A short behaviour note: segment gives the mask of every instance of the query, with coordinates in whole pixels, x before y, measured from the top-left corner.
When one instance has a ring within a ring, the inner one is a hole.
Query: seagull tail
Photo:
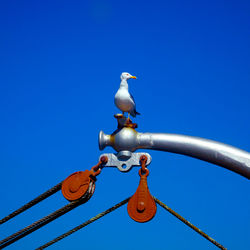
[[[132,113],[130,113],[132,117],[136,117],[136,115],[142,115],[140,113],[135,110],[134,109]]]

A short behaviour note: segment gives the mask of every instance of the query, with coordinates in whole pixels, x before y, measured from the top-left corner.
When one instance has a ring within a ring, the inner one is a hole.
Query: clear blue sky
[[[119,85],[121,72],[126,71],[137,76],[139,80],[130,80],[130,89],[136,100],[138,110],[142,115],[133,120],[138,123],[140,132],[165,132],[198,136],[222,142],[250,151],[250,131],[249,127],[250,89],[250,1],[213,1],[110,1],[23,1],[1,0],[0,5],[0,134],[1,203],[0,217],[3,217],[76,171],[90,169],[97,161],[100,154],[97,138],[100,130],[110,133],[117,127],[113,115],[118,112],[112,101]],[[148,179],[150,192],[231,250],[250,249],[250,204],[249,181],[243,177],[220,167],[195,159],[169,153],[150,151],[153,158]],[[131,220],[124,206],[95,223],[52,246],[51,249],[139,249],[204,250],[217,248],[158,206],[156,217],[147,224],[139,224]],[[104,169],[96,184],[96,192],[90,201],[9,247],[9,249],[33,249],[59,235],[134,193],[138,185],[139,177],[136,168],[124,175],[115,169]],[[67,203],[60,193],[0,227],[1,239]],[[103,152],[114,152],[110,147]]]

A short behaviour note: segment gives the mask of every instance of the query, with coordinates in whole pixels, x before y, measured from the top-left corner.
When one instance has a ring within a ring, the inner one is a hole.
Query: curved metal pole
[[[250,154],[247,152],[231,146],[225,144],[210,140],[202,138],[182,135],[172,134],[161,134],[146,133],[144,134],[139,134],[138,139],[139,147],[137,148],[151,149],[170,152],[189,156],[215,164],[223,167],[242,175],[249,179],[250,179]]]
[[[99,147],[102,151],[107,145],[113,147],[117,152],[124,151],[130,151],[132,152],[138,149],[148,149],[164,151],[186,155],[218,165],[235,172],[249,179],[250,179],[250,153],[228,145],[218,142],[202,138],[182,135],[175,134],[155,133],[139,133],[131,128],[123,128],[110,135],[106,135],[101,131],[99,135]]]

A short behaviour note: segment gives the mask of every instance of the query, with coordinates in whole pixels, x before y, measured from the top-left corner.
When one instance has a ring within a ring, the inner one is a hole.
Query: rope
[[[128,198],[124,200],[110,208],[103,212],[90,219],[76,227],[65,233],[59,236],[45,244],[36,249],[36,250],[40,250],[46,248],[51,245],[74,233],[86,226],[99,219],[109,213],[115,210],[128,202],[130,198]]]
[[[88,200],[92,196],[94,187],[90,187],[89,191],[81,199],[72,202],[59,209],[26,227],[0,241],[0,250],[20,239],[33,232],[52,221],[82,204]],[[51,245],[66,237],[88,225],[102,217],[107,214],[115,210],[128,202],[130,198],[126,199],[94,217],[78,226],[63,234],[54,239],[47,243],[36,249],[38,250],[46,248]],[[62,182],[61,182],[21,207],[7,216],[0,220],[0,225],[35,205],[41,201],[47,198],[55,193],[61,189]],[[156,202],[165,209],[184,223],[219,248],[223,250],[227,249],[212,238],[177,213],[170,208],[155,197],[153,197]],[[92,192],[90,191],[92,188]]]
[[[211,242],[219,248],[225,250],[226,250],[226,248],[217,242],[212,238],[195,226],[180,215],[174,211],[166,205],[159,200],[157,198],[153,197],[156,202],[157,203],[162,207],[165,209],[180,220],[195,231],[205,238]]]
[[[13,212],[7,216],[0,220],[0,225],[6,222],[12,218],[16,216],[30,208],[52,195],[61,189],[62,183],[61,181],[60,183],[59,183],[50,189],[40,195],[34,199],[24,205],[20,208]],[[97,164],[93,167],[91,168],[96,172],[95,176],[99,174],[103,164],[107,162],[107,157],[103,156],[105,157],[101,157],[101,158]]]
[[[59,183],[53,187],[37,197],[24,205],[20,208],[13,212],[7,216],[0,220],[0,225],[6,222],[12,218],[25,211],[38,203],[43,200],[47,198],[55,193],[61,189],[62,182],[60,183]]]
[[[39,220],[24,228],[15,233],[0,241],[0,249],[1,249],[11,244],[29,234],[33,232],[52,221],[82,204],[85,202],[91,197],[92,193],[87,192],[81,199],[72,202],[59,209],[52,213],[47,216],[46,216]]]

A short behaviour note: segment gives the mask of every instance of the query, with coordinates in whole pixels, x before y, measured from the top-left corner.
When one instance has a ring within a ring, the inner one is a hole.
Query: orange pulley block
[[[86,170],[84,171],[79,171],[72,174],[63,181],[62,186],[62,193],[65,198],[70,201],[78,200],[79,199],[84,196],[89,189],[91,183],[92,184],[94,188],[95,184],[96,177],[92,175],[92,171]]]
[[[142,167],[139,171],[140,178],[140,182],[138,187],[135,193],[130,199],[128,203],[127,210],[130,217],[134,220],[138,222],[146,222],[150,220],[155,216],[157,207],[156,206],[155,202],[149,191],[147,183],[147,176],[149,175],[149,171],[145,166],[146,160],[147,162],[147,157],[142,155],[141,159]]]
[[[85,195],[86,195],[86,200],[87,200],[93,195],[95,188],[96,176],[100,174],[101,170],[101,165],[107,161],[107,157],[102,157],[96,166],[92,167],[91,170],[79,171],[72,174],[63,181],[61,190],[63,195],[67,200],[72,201],[77,200],[81,198]]]

